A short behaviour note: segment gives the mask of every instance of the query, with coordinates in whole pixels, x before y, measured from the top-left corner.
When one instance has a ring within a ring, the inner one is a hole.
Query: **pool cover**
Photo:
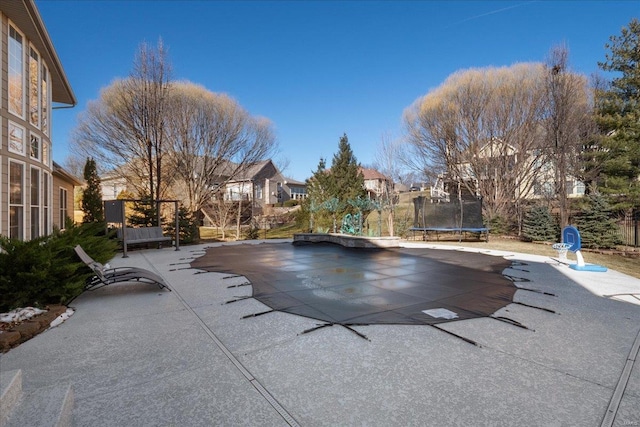
[[[253,290],[252,296],[273,309],[335,324],[348,325],[375,324],[424,324],[433,325],[444,322],[490,316],[501,308],[511,303],[517,287],[500,273],[512,263],[504,258],[480,254],[445,250],[404,248],[392,249],[355,249],[329,244],[313,244],[297,245],[278,243],[257,245],[247,244],[206,248],[205,255],[191,262],[192,268],[208,271],[230,273],[246,277],[251,283]]]

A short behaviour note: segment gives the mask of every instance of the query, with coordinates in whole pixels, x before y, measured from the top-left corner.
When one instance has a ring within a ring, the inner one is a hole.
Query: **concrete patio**
[[[369,341],[340,326],[327,327],[302,335],[320,321],[278,312],[245,318],[268,308],[252,298],[225,305],[227,301],[251,294],[251,286],[228,287],[245,283],[246,279],[219,273],[197,274],[188,264],[211,244],[171,249],[133,251],[128,258],[114,257],[111,266],[132,265],[149,269],[163,276],[174,292],[163,291],[152,285],[130,283],[110,286],[83,294],[71,304],[77,311],[69,320],[0,356],[1,390],[5,389],[9,372],[21,371],[23,392],[26,396],[55,386],[73,390],[72,426],[211,426],[284,426],[288,425],[319,426],[356,425],[379,426],[563,426],[640,425],[640,366],[634,364],[640,343],[640,300],[629,294],[640,295],[640,280],[612,271],[604,273],[577,272],[546,257],[495,251],[482,251],[524,263],[508,269],[505,274],[529,280],[515,284],[555,295],[517,290],[515,301],[556,311],[552,313],[513,303],[496,313],[523,323],[530,331],[488,318],[443,323],[442,328],[479,343],[478,347],[429,326],[355,326]],[[451,246],[442,250],[470,250]],[[11,417],[7,425],[18,423]],[[430,244],[403,243],[410,246]]]

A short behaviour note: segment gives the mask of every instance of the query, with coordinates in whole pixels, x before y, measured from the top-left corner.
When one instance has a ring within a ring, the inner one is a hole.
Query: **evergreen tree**
[[[157,210],[154,202],[152,202],[150,196],[147,194],[140,199],[132,203],[131,209],[127,211],[129,213],[127,220],[130,226],[139,227],[149,227],[158,225]],[[164,219],[160,219],[160,223],[162,223]]]
[[[310,178],[306,180],[307,190],[307,201],[313,201],[315,205],[320,206],[327,200],[330,198],[328,191],[329,191],[328,172],[326,169],[326,163],[324,158],[321,158],[317,167],[316,170]]]
[[[336,197],[344,205],[348,205],[348,201],[357,199],[358,197],[365,198],[366,194],[364,186],[364,178],[359,169],[360,167],[348,141],[346,133],[339,139],[339,150],[333,157],[329,180],[329,192],[332,197]]]
[[[84,214],[83,219],[83,223],[100,222],[104,221],[104,210],[99,177],[97,171],[96,163],[93,158],[88,158],[85,164],[83,172],[86,185],[82,193],[82,209]]]
[[[613,248],[617,244],[622,243],[618,234],[619,229],[611,214],[611,207],[603,195],[596,191],[592,191],[588,196],[586,201],[586,205],[582,210],[577,219],[578,228],[581,236],[582,246],[589,248]]]
[[[534,206],[526,215],[523,224],[523,235],[527,240],[538,241],[556,241],[559,233],[557,225],[547,206]]]
[[[322,209],[325,202],[331,198],[328,193],[329,189],[329,173],[326,169],[326,163],[324,158],[321,158],[315,172],[310,178],[306,180],[307,190],[307,197],[303,204],[301,212],[297,221],[308,221],[311,233],[319,228],[328,228],[330,219],[329,215]]]
[[[198,241],[200,237],[198,224],[195,215],[189,211],[186,207],[180,204],[178,210],[178,214],[179,234],[180,244],[190,244]],[[165,228],[166,233],[173,237],[175,234],[175,221],[169,221]]]
[[[351,205],[348,201],[366,197],[366,192],[364,186],[364,178],[359,169],[359,165],[348,142],[348,138],[345,133],[340,139],[338,152],[333,156],[331,169],[327,171],[325,160],[321,158],[317,168],[312,177],[307,180],[307,198],[303,207],[308,212],[312,229],[333,230],[334,217],[340,222],[344,215],[348,213],[355,214],[358,210]]]
[[[637,179],[640,174],[640,21],[634,17],[627,28],[623,28],[620,36],[612,36],[609,43],[604,46],[611,51],[606,56],[606,61],[598,64],[602,70],[616,73],[617,77],[612,80],[609,85],[596,91],[597,120],[603,134],[601,148],[597,151],[601,157],[602,172],[599,181],[599,190],[609,194],[621,194],[626,196],[626,206],[637,205],[640,195],[640,183]]]

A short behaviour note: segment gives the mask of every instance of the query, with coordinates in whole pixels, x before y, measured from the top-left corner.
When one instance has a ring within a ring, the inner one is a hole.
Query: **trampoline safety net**
[[[414,220],[414,228],[451,228],[455,229],[464,228],[483,228],[482,207],[482,200],[478,198],[458,200],[452,200],[449,202],[432,203],[430,198],[420,196],[413,199],[415,213]]]

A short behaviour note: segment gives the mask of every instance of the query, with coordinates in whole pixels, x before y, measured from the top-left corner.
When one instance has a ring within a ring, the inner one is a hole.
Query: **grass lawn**
[[[428,243],[456,245],[468,247],[508,251],[553,257],[557,257],[557,252],[553,250],[550,244],[524,242],[514,239],[505,238],[498,236],[490,236],[489,242],[464,241],[459,243],[455,240],[437,242],[432,240]],[[635,256],[624,256],[619,254],[607,253],[599,253],[582,250],[583,257],[586,263],[590,263],[602,265],[640,279],[640,252],[634,252]],[[571,260],[575,260],[575,255],[569,252],[566,257]]]
[[[288,224],[281,227],[275,228],[268,230],[260,229],[258,233],[258,239],[272,239],[293,238],[294,233],[299,233],[302,231],[294,224]],[[202,240],[222,240],[222,234],[219,228],[213,227],[200,227],[200,236]],[[236,231],[234,227],[233,229],[227,229],[226,232],[225,240],[230,241],[236,240]],[[240,239],[246,239],[246,235],[242,234]]]

